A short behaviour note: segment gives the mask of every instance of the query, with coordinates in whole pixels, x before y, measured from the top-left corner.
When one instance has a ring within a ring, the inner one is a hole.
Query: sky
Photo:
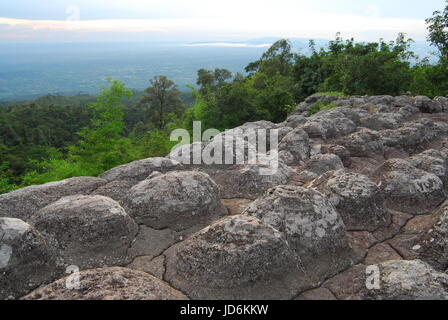
[[[353,37],[357,40],[368,41],[380,39],[394,40],[399,32],[404,32],[416,41],[424,41],[427,34],[424,19],[430,17],[434,11],[444,9],[445,0],[316,0],[219,0],[96,0],[0,0],[0,43],[17,42],[138,41],[184,41],[189,42],[212,41],[235,41],[266,37],[309,38],[333,39],[336,32],[341,32],[343,37]]]

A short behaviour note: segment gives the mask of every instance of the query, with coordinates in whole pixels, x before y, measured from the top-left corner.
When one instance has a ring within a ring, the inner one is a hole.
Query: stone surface
[[[339,274],[325,282],[322,287],[326,288],[332,292],[338,300],[357,300],[358,293],[365,288],[366,284],[367,276],[367,266],[361,264],[352,267]]]
[[[310,159],[304,166],[300,168],[301,172],[299,175],[300,178],[305,181],[310,181],[329,171],[344,169],[344,165],[341,160],[337,155],[333,154],[320,154],[312,157]]]
[[[420,215],[429,213],[444,201],[446,197],[444,191],[443,182],[435,175],[425,171],[418,169],[411,165],[408,161],[400,159],[387,160],[382,167],[378,169],[375,175],[375,179],[380,185],[381,190],[385,196],[387,205],[389,208],[407,213]]]
[[[294,130],[290,133],[286,135],[280,143],[279,146],[280,159],[282,159],[287,165],[294,164],[300,164],[309,159],[310,157],[310,141],[308,135],[305,131],[300,128]]]
[[[445,271],[448,267],[448,203],[444,203],[446,204],[440,209],[439,218],[434,225],[423,238],[418,247],[419,257],[423,260],[427,262],[439,271]]]
[[[376,265],[387,261],[396,260],[402,260],[402,258],[391,246],[387,244],[382,243],[377,245],[376,245],[370,249],[367,256],[364,261],[365,266],[366,265]]]
[[[273,167],[256,164],[249,164],[241,166],[236,166],[227,170],[220,170],[210,173],[214,181],[218,184],[222,198],[227,199],[242,198],[254,200],[263,194],[266,190],[279,185],[287,184],[292,176],[293,171],[280,160],[277,165],[279,167],[271,166]]]
[[[135,219],[137,223],[146,225],[148,227],[159,230],[168,228],[172,230],[179,231],[185,230],[197,225],[204,224],[228,213],[221,203],[219,188],[214,181],[212,181],[208,175],[203,173],[190,171],[183,172],[173,172],[143,181],[132,188],[129,193],[124,202],[124,206],[129,215]]]
[[[349,244],[344,223],[336,210],[326,197],[316,191],[294,186],[280,186],[270,190],[262,197],[253,203],[244,213],[258,218],[265,223],[280,231],[285,237],[289,244],[301,261],[309,277],[315,281],[320,281],[343,270],[352,264],[353,252]]]
[[[302,293],[298,298],[297,296],[296,300],[307,301],[332,301],[337,300],[335,296],[331,293],[331,291],[325,288],[318,288]]]
[[[42,209],[30,218],[30,222],[38,230],[49,238],[54,246],[58,249],[67,265],[75,265],[82,269],[123,265],[128,262],[127,251],[137,232],[138,228],[136,224],[116,201],[102,196],[70,196],[53,203]]]
[[[99,195],[103,196],[108,197],[122,204],[128,193],[131,188],[135,185],[132,181],[128,180],[118,180],[107,183],[106,185],[100,187],[90,194],[95,195]]]
[[[83,271],[79,273],[79,289],[68,289],[66,286],[67,278],[61,279],[47,286],[41,288],[24,297],[24,300],[187,300],[186,296],[162,281],[146,273],[139,271],[123,268],[113,267],[115,268],[98,269]]]
[[[126,266],[131,269],[136,270],[142,271],[152,275],[159,279],[163,280],[165,272],[165,258],[162,254],[161,256],[154,258],[150,256],[145,256],[137,257],[130,265]]]
[[[337,141],[337,143],[345,147],[350,153],[351,157],[373,157],[377,156],[381,157],[384,156],[384,145],[380,135],[377,132],[364,128],[359,131],[352,134]]]
[[[165,172],[182,169],[181,163],[170,159],[164,158],[150,158],[148,159],[140,160],[114,168],[100,175],[101,178],[107,180],[108,182],[120,180],[126,180],[131,181],[135,184],[147,178],[153,171]]]
[[[374,231],[381,227],[387,226],[390,222],[391,217],[385,206],[385,200],[378,186],[374,183],[366,176],[342,170],[327,173],[311,183],[310,188],[314,188],[327,196],[330,201],[335,207],[341,216],[348,230],[361,231]]]
[[[232,300],[245,299],[263,300],[268,299],[293,299],[300,290],[305,291],[309,285],[309,279],[303,272],[298,261],[280,232],[253,217],[240,215],[224,219],[206,228],[184,242],[178,244],[171,248],[165,253],[166,261],[166,269],[165,280],[189,295],[193,299],[228,299]]]
[[[380,289],[376,290],[370,290],[364,289],[360,296],[366,299],[379,300],[444,300],[448,299],[448,293],[447,289],[448,281],[448,274],[439,273],[423,262],[419,260],[408,261],[403,260],[399,261],[391,261],[385,262],[379,265],[380,273]]]
[[[72,195],[83,194],[85,195],[90,193],[106,183],[108,181],[102,179],[87,177],[82,177],[78,178],[73,178],[37,186],[33,186],[17,190],[6,194],[0,195],[0,217],[11,217],[20,219],[26,221],[36,212],[47,205],[63,197]]]
[[[223,199],[222,202],[224,206],[228,209],[229,215],[238,215],[243,213],[249,205],[253,202],[252,200],[244,199]]]
[[[18,219],[10,218],[0,218],[0,300],[9,299],[18,299],[37,287],[52,281],[59,273],[56,254],[44,237],[28,224]]]

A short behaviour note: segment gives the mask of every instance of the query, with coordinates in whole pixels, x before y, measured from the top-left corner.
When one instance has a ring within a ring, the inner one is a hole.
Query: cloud
[[[197,35],[212,37],[219,39],[234,37],[281,37],[332,38],[337,31],[342,32],[343,36],[354,37],[359,40],[376,40],[381,37],[388,39],[395,37],[397,33],[404,32],[418,41],[425,38],[426,30],[424,20],[399,18],[383,18],[375,14],[368,16],[349,14],[319,14],[304,11],[304,12],[288,12],[283,15],[273,15],[267,19],[265,15],[255,15],[251,16],[231,15],[212,18],[208,17],[200,18],[143,19],[118,19],[84,20],[69,19],[65,20],[32,20],[8,18],[0,18],[0,25],[7,25],[11,32],[18,28],[25,28],[32,31],[52,31],[96,33],[108,32],[129,33],[150,32],[164,34],[168,37],[180,35],[192,36]],[[375,39],[369,38],[371,34],[375,34]]]

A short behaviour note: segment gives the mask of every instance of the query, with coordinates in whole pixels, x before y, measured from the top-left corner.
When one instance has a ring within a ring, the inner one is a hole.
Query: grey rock
[[[413,166],[417,168],[436,175],[442,180],[445,186],[448,186],[448,159],[447,154],[441,151],[431,149],[424,152],[414,156],[407,159]]]
[[[91,195],[99,195],[111,198],[121,204],[127,195],[129,191],[135,184],[135,183],[129,180],[117,180],[108,183],[95,190]]]
[[[314,281],[319,282],[345,269],[351,265],[353,252],[349,244],[344,223],[335,208],[324,195],[317,191],[294,186],[279,186],[268,191],[265,196],[252,203],[244,213],[258,218],[265,223],[280,231],[285,237],[291,247],[297,255],[304,267],[308,277]]]
[[[439,177],[431,173],[418,169],[411,165],[408,161],[400,159],[393,159],[385,162],[377,171],[374,175],[376,182],[380,183],[380,187],[385,197],[388,208],[407,213],[416,215],[429,213],[445,200],[445,196],[443,184]]]
[[[304,124],[308,121],[306,117],[299,115],[293,115],[288,117],[285,123],[285,126],[288,126],[294,129]]]
[[[165,253],[166,259],[166,269],[165,280],[189,295],[192,299],[207,300],[223,299],[238,300],[246,299],[265,300],[292,299],[300,291],[306,290],[309,286],[309,280],[300,268],[299,263],[281,233],[257,219],[252,217],[238,215],[221,220],[194,235],[189,239],[172,247]]]
[[[44,237],[30,225],[18,219],[10,218],[0,218],[0,300],[8,299],[18,299],[41,285],[51,282],[59,273],[59,269],[57,265],[57,257],[54,251]]]
[[[379,113],[374,115],[370,115],[361,119],[360,124],[361,126],[372,130],[377,131],[388,129],[398,129],[402,124],[404,118],[401,114],[397,113]]]
[[[321,154],[311,157],[310,159],[306,164],[306,165],[301,168],[302,172],[298,175],[301,177],[306,177],[304,181],[310,181],[329,171],[339,170],[345,168],[341,160],[337,155],[333,154]]]
[[[186,171],[184,172],[171,172],[161,176],[158,176],[152,179],[143,181],[132,188],[124,202],[124,206],[129,215],[135,219],[138,224],[143,224],[151,228],[159,230],[167,228],[177,231],[185,230],[193,226],[209,222],[223,215],[227,212],[221,203],[219,188],[213,180],[206,174],[200,172]]]
[[[127,180],[131,181],[135,184],[147,178],[152,172],[157,171],[165,173],[169,171],[180,170],[182,167],[180,163],[171,159],[163,158],[150,158],[148,159],[140,160],[129,163],[112,169],[100,175],[100,178],[107,180],[109,182],[120,180]]]
[[[334,154],[338,156],[341,160],[343,163],[345,167],[349,167],[351,163],[351,159],[350,152],[344,147],[340,145],[335,145],[329,144],[331,145],[322,145],[321,148],[321,152],[325,154],[329,153],[330,154]]]
[[[359,174],[350,172],[343,170],[330,172],[320,177],[311,183],[310,187],[319,191],[328,197],[330,201],[335,207],[341,216],[346,226],[347,230],[362,231],[374,231],[381,227],[389,225],[391,221],[391,217],[385,206],[385,200],[378,186],[366,176]]]
[[[444,300],[448,299],[448,294],[447,290],[448,282],[448,275],[446,274],[437,272],[425,263],[419,260],[406,261],[405,259],[398,261],[389,261],[379,264],[380,274],[380,289],[367,290],[365,287],[360,294],[361,298],[372,300]]]
[[[448,269],[448,202],[440,209],[440,217],[436,223],[423,238],[418,248],[419,257],[428,263],[432,266],[437,270],[442,272]]]
[[[427,97],[423,96],[418,96],[414,98],[414,106],[418,108],[422,113],[439,113],[443,111],[441,105],[437,102],[439,101],[434,101]]]
[[[65,283],[71,279],[64,278],[37,290],[26,296],[23,300],[147,300],[187,300],[186,296],[180,292],[172,288],[166,283],[144,272],[125,268],[113,267],[114,268],[98,269],[83,271],[79,274],[80,285],[79,289],[68,289]]]
[[[433,100],[441,106],[443,112],[448,112],[448,98],[446,97],[435,97]]]
[[[30,218],[30,222],[34,227],[49,238],[54,246],[59,250],[62,257],[67,265],[75,265],[82,269],[94,268],[106,266],[116,266],[128,263],[127,251],[138,230],[136,223],[129,217],[121,206],[114,200],[101,196],[70,196],[53,203],[42,209]]]
[[[351,157],[372,157],[377,156],[381,157],[384,156],[384,145],[380,135],[377,132],[364,128],[359,131],[352,134],[346,137],[342,138],[335,142],[345,147],[350,153]]]
[[[210,174],[215,182],[218,184],[222,198],[227,199],[241,198],[254,200],[263,194],[270,188],[288,183],[293,174],[293,170],[287,166],[280,160],[278,162],[278,167],[260,164],[251,164],[240,166],[236,166],[231,169],[227,170],[216,171]]]
[[[81,194],[89,194],[101,186],[106,184],[108,181],[99,178],[83,177],[73,178],[55,182],[48,183],[43,185],[33,186],[17,190],[6,194],[0,195],[0,217],[11,217],[20,219],[26,221],[36,212],[47,205],[66,196]]]
[[[310,158],[310,142],[307,132],[299,128],[294,130],[283,138],[279,145],[279,152],[284,154],[285,153],[293,158],[281,156],[281,159],[285,161],[286,164],[298,164],[302,163]]]

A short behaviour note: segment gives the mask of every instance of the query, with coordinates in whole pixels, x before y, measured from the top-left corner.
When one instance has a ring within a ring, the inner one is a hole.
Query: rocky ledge
[[[391,299],[448,299],[448,98],[373,96],[340,97],[321,95],[307,98],[284,123],[276,124],[265,121],[249,123],[221,134],[210,141],[181,147],[166,158],[145,159],[115,168],[97,178],[81,177],[22,189],[0,196],[0,299],[296,299],[300,300]],[[278,154],[279,166],[271,175],[261,174],[266,165],[249,161],[235,165],[190,164],[173,160],[194,157],[195,150],[208,152],[224,137],[232,137],[244,147],[234,151],[235,158],[256,147],[244,138],[250,129],[278,129],[279,143],[267,147],[265,157]],[[309,115],[316,103],[329,106],[317,114]]]

